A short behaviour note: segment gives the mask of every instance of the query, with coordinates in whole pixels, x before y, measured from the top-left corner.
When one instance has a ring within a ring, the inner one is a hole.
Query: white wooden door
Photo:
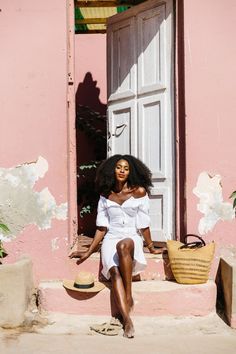
[[[151,191],[151,225],[152,237],[154,241],[165,241],[173,238],[174,228],[174,122],[173,95],[173,82],[174,78],[173,69],[173,13],[172,0],[150,0],[112,17],[108,20],[107,43],[108,75],[108,156],[116,154],[131,154],[141,159],[152,170],[153,182],[153,187]]]

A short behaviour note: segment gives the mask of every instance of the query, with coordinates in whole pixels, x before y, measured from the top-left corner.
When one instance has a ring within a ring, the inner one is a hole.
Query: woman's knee
[[[119,256],[126,255],[128,254],[131,255],[133,254],[134,247],[134,243],[132,239],[126,239],[117,243],[117,252]]]

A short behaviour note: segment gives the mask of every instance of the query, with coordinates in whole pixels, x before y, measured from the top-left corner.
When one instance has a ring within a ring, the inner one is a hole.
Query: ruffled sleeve
[[[141,198],[140,199],[140,204],[138,208],[138,212],[136,218],[136,225],[137,229],[140,229],[145,228],[150,226],[149,206],[149,199],[147,195]]]
[[[106,204],[106,199],[102,196],[101,195],[98,204],[97,213],[96,224],[97,226],[108,227],[109,225],[109,221]]]

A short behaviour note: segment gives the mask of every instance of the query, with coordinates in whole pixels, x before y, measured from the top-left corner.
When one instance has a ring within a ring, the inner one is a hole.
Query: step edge
[[[144,280],[142,281],[133,282],[132,285],[134,291],[142,291],[142,292],[146,290],[147,292],[158,291],[156,292],[172,291],[180,289],[203,289],[211,287],[216,287],[216,283],[212,280],[207,280],[209,281],[203,284],[180,284],[173,281],[163,280]],[[61,280],[57,280],[53,281],[41,281],[38,286],[39,289],[62,289],[63,287],[63,281]]]

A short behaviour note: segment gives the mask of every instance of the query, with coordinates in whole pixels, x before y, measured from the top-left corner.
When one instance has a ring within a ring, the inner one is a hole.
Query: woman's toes
[[[123,336],[127,338],[133,338],[134,336],[134,331],[135,333],[132,321],[129,322],[124,325],[124,332]]]

